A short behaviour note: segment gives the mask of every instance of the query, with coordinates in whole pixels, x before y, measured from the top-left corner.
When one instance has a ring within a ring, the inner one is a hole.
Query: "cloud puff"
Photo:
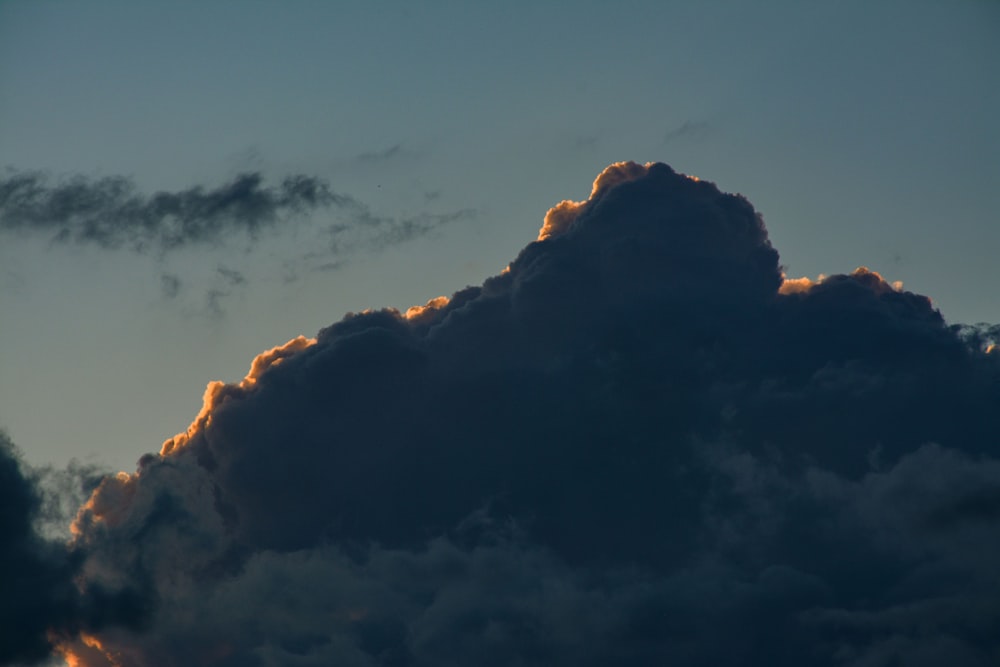
[[[76,518],[74,549],[82,555],[80,591],[145,591],[151,614],[143,629],[103,625],[76,638],[61,636],[58,650],[84,665],[649,665],[743,665],[992,664],[1000,651],[1000,585],[995,576],[1000,518],[1000,358],[984,343],[992,330],[950,327],[928,301],[866,270],[788,286],[760,216],[747,201],[659,164],[618,163],[599,176],[589,199],[550,210],[540,234],[499,276],[405,312],[368,310],[260,355],[243,382],[209,384],[203,409],[188,429],[142,459],[138,472],[105,478]]]
[[[104,248],[125,247],[138,252],[163,252],[185,247],[218,243],[234,233],[247,234],[252,238],[262,230],[294,215],[333,205],[344,205],[352,201],[349,197],[334,193],[324,181],[305,175],[289,176],[276,187],[265,187],[260,173],[241,174],[227,184],[208,190],[199,186],[176,192],[159,192],[150,196],[139,194],[132,180],[122,177],[110,177],[94,180],[78,177],[52,185],[44,174],[15,172],[0,181],[0,231],[45,234],[56,242],[91,243]]]

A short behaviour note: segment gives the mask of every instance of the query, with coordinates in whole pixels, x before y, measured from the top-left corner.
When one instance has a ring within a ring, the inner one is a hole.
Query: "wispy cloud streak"
[[[327,183],[317,178],[300,174],[287,177],[275,186],[266,186],[260,173],[245,173],[214,189],[197,186],[174,192],[161,191],[151,195],[141,194],[132,179],[119,176],[91,179],[79,176],[55,183],[42,172],[14,172],[0,181],[0,232],[48,235],[53,242],[91,244],[108,249],[126,248],[138,252],[162,253],[186,247],[217,244],[233,234],[244,234],[253,240],[263,230],[302,214],[318,209],[349,204],[353,199],[332,191]]]
[[[123,250],[161,255],[184,248],[216,246],[235,236],[257,242],[262,231],[293,223],[306,214],[329,208],[331,222],[320,223],[324,256],[339,255],[358,250],[378,250],[423,236],[444,225],[475,216],[476,210],[464,209],[442,213],[421,212],[396,216],[377,213],[367,204],[350,195],[333,191],[327,182],[314,176],[293,175],[272,186],[267,186],[259,172],[241,174],[228,183],[212,189],[196,186],[180,191],[142,195],[132,180],[120,176],[92,179],[78,176],[54,183],[44,172],[15,172],[0,180],[0,232],[25,236],[46,236],[52,243],[93,245],[108,250]],[[167,295],[176,295],[179,281],[167,280],[162,284]]]
[[[327,228],[330,254],[341,255],[359,248],[378,250],[419,238],[447,224],[461,220],[474,218],[478,212],[474,209],[467,208],[445,213],[421,213],[397,217],[376,214],[364,204],[353,199],[347,206],[350,212],[346,221],[332,224]]]

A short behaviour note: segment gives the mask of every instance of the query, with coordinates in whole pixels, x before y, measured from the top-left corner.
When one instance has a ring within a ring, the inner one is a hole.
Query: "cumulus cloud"
[[[198,186],[176,192],[159,192],[149,196],[139,193],[134,183],[123,176],[89,179],[79,176],[53,184],[45,174],[37,172],[12,172],[0,181],[0,231],[46,235],[56,242],[94,244],[103,248],[127,248],[139,252],[163,252],[190,246],[218,243],[232,234],[245,234],[252,238],[265,228],[273,226],[295,214],[351,202],[350,198],[333,192],[324,181],[305,175],[288,176],[277,186],[265,187],[260,173],[246,173],[213,190]]]
[[[242,382],[209,384],[202,409],[188,429],[142,459],[137,473],[105,477],[73,522],[82,590],[143,591],[150,615],[142,628],[110,624],[58,638],[57,650],[80,665],[767,665],[993,664],[1000,653],[1000,585],[994,571],[1000,552],[1000,357],[988,347],[992,329],[950,327],[928,301],[866,269],[809,282],[786,280],[760,217],[747,200],[658,164],[619,163],[601,173],[588,200],[558,204],[546,217],[541,232],[500,275],[408,311],[381,310],[349,315],[309,339],[300,337],[260,355]]]

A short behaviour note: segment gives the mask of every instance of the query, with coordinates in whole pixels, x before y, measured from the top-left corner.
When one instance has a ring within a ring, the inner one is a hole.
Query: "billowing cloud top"
[[[603,195],[607,191],[619,183],[637,178],[645,174],[652,165],[648,164],[644,166],[633,162],[618,162],[610,165],[602,171],[594,181],[590,197],[586,201],[578,202],[564,200],[548,211],[538,236],[538,240],[543,240],[564,232],[570,227],[572,223],[586,208],[595,204]]]
[[[204,408],[187,430],[142,459],[137,473],[106,478],[81,511],[74,526],[78,596],[93,590],[145,601],[142,626],[50,620],[49,642],[76,665],[767,665],[991,664],[1000,653],[1000,584],[995,575],[1000,549],[1000,361],[988,347],[990,332],[950,328],[925,297],[901,290],[867,269],[814,281],[786,281],[760,217],[746,200],[657,164],[618,163],[603,172],[586,202],[560,204],[547,214],[541,233],[500,275],[405,312],[385,310],[349,315],[311,339],[297,338],[260,356],[243,382],[208,386]]]

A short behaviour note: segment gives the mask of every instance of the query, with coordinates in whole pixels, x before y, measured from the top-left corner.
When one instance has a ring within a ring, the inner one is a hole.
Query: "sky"
[[[441,664],[611,661],[737,664],[748,655],[791,664],[988,663],[1000,648],[959,607],[998,619],[986,559],[996,555],[997,401],[996,329],[949,329],[949,325],[1000,322],[995,253],[1000,237],[995,201],[1000,179],[1000,4],[961,2],[805,3],[509,3],[492,7],[454,3],[0,3],[0,425],[9,514],[3,569],[45,582],[22,645],[0,644],[0,662],[31,663],[59,654],[83,664]],[[272,597],[284,586],[301,594],[301,605],[279,603],[255,633],[250,618],[217,619],[213,612]],[[35,534],[32,521],[71,517],[90,493],[67,548]],[[710,629],[740,625],[755,609],[762,619],[726,647],[712,646]],[[776,632],[795,626],[803,640],[776,657]],[[838,549],[860,578],[821,555]],[[679,639],[662,643],[664,622]]]

